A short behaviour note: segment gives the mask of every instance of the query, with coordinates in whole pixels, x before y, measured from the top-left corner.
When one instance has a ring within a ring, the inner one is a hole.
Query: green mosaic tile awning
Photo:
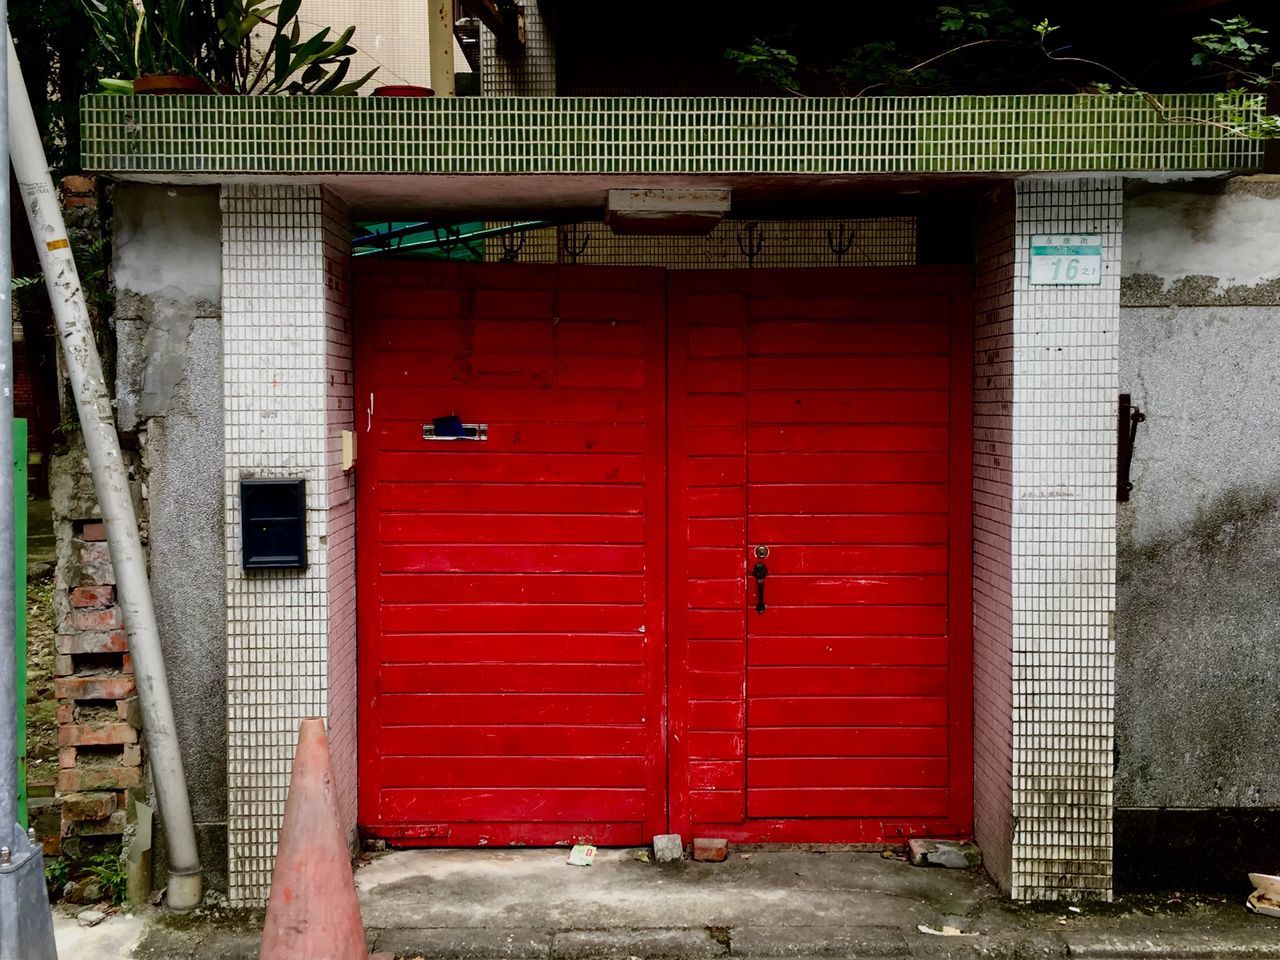
[[[839,98],[568,98],[479,97],[408,100],[389,98],[125,96],[85,97],[83,112],[83,162],[87,170],[116,174],[192,174],[206,177],[284,174],[888,174],[1240,170],[1259,166],[1262,145],[1212,125],[1226,121],[1226,108],[1212,95],[1163,96],[1164,115],[1139,96],[1061,95],[989,97]]]

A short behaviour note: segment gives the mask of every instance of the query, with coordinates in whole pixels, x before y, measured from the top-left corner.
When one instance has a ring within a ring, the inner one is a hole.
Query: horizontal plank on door
[[[747,789],[747,813],[752,818],[775,817],[938,817],[947,815],[950,808],[949,792],[942,788],[915,787],[815,788],[752,788]]]
[[[933,605],[947,603],[948,579],[945,575],[827,575],[823,576],[774,574],[772,570],[766,586],[769,601],[780,606],[808,604],[816,605],[871,604],[914,604]],[[775,546],[775,552],[782,552],[785,548]]]
[[[745,332],[742,326],[728,325],[724,326],[689,326],[687,336],[690,358],[727,357],[741,357],[745,349]]]
[[[794,390],[752,391],[748,397],[748,423],[752,426],[777,423],[892,424],[928,425],[948,422],[950,397],[948,390],[936,389],[904,390],[847,389],[798,392]]]
[[[747,458],[746,473],[752,483],[823,483],[907,482],[922,483],[946,482],[949,476],[949,458],[947,452],[897,452],[805,453],[793,451],[785,453],[753,453]]]
[[[747,430],[750,450],[757,453],[875,451],[947,451],[950,447],[950,431],[946,425],[887,424],[853,425],[833,423],[829,424],[773,424],[752,426]]]
[[[731,547],[743,548],[745,542],[746,524],[741,516],[725,518],[689,518],[686,523],[685,540],[689,547]]]
[[[610,453],[497,453],[484,450],[482,444],[429,444],[420,452],[387,452],[379,456],[379,475],[389,481],[403,481],[529,483],[557,482],[566,483],[643,483],[646,478],[646,460],[642,455]]]
[[[436,514],[464,511],[500,513],[616,514],[645,512],[648,493],[642,484],[555,484],[391,482],[380,481],[375,494],[379,508],[388,511],[411,511]]]
[[[692,731],[705,731],[740,732],[745,724],[745,704],[740,696],[731,700],[710,700],[698,699],[697,691],[692,691],[686,717],[688,729]]]
[[[740,731],[713,731],[691,730],[686,733],[688,754],[693,759],[740,759],[745,756],[745,734]]]
[[[857,636],[824,637],[806,636],[753,636],[747,645],[748,664],[760,666],[775,666],[802,663],[832,667],[850,665],[924,665],[945,666],[949,660],[949,638],[944,636],[911,637]]]
[[[602,423],[582,423],[560,424],[488,421],[488,440],[475,444],[485,452],[568,453],[645,453],[650,442],[651,430],[645,425],[622,425]],[[422,439],[422,427],[431,420],[413,419],[393,419],[381,418],[374,431],[379,451],[421,453],[430,452],[452,444]],[[471,441],[450,442],[464,452]]]
[[[884,756],[866,757],[848,757],[758,758],[751,754],[747,761],[747,782],[751,789],[803,785],[807,787],[946,787],[948,783],[948,761],[944,758],[893,757]]]
[[[694,455],[689,457],[686,463],[686,481],[690,487],[730,487],[739,486],[745,482],[747,474],[747,464],[742,456],[712,456]]]
[[[754,758],[783,757],[815,757],[890,756],[947,758],[949,729],[944,726],[922,727],[849,727],[813,726],[809,727],[794,727],[752,728],[749,733],[749,755]]]
[[[897,697],[851,696],[791,697],[752,697],[748,709],[748,724],[751,729],[770,727],[853,726],[927,726],[942,725],[948,723],[948,703],[946,697]]]
[[[832,321],[842,325],[865,321],[885,321],[902,322],[949,318],[951,301],[948,296],[931,293],[913,293],[908,290],[896,290],[889,294],[858,293],[845,295],[827,294],[819,295],[810,290],[795,290],[779,295],[751,295],[746,302],[752,327],[762,320],[800,318],[809,320]]]
[[[743,575],[746,568],[743,548],[739,547],[724,548],[703,547],[688,549],[686,559],[686,575],[692,578],[735,578]]]
[[[525,350],[514,352],[505,344],[495,350],[470,350],[402,349],[379,358],[372,384],[374,388],[430,384],[434,386],[455,385],[543,388],[550,387],[640,389],[647,383],[645,358],[641,357],[568,356],[560,353]]]
[[[685,513],[690,518],[728,518],[741,519],[746,509],[746,492],[744,486],[731,486],[729,487],[701,487],[687,490],[684,495]]]
[[[945,635],[948,624],[947,608],[942,605],[854,605],[832,606],[768,604],[766,614],[751,617],[747,623],[750,636],[847,636],[851,635],[893,637],[904,634],[921,635]]]
[[[748,504],[752,514],[790,514],[803,516],[808,514],[923,513],[941,513],[949,509],[950,487],[943,483],[901,483],[891,484],[859,483],[832,484],[812,483],[753,483],[748,486]]]
[[[378,615],[382,629],[389,632],[500,633],[554,632],[559,633],[588,632],[644,632],[646,611],[643,605],[517,603],[479,604],[382,604]]]
[[[645,548],[638,546],[561,545],[544,546],[534,550],[521,546],[499,545],[385,545],[380,549],[380,570],[385,573],[414,572],[519,573],[523,572],[562,573],[617,573],[642,572],[645,567]]]
[[[588,789],[594,787],[624,787],[641,788],[645,787],[647,762],[643,757],[610,757],[606,763],[587,758],[552,756],[513,757],[503,756],[384,757],[379,760],[380,781],[385,788],[406,787],[524,787],[532,789],[549,786]]]
[[[640,664],[578,663],[489,663],[457,664],[384,662],[379,665],[377,687],[379,693],[581,693],[589,695],[600,693],[639,693],[648,690],[653,683],[648,670]]]
[[[605,757],[646,755],[652,743],[652,733],[646,726],[591,726],[583,722],[564,726],[548,725],[499,726],[485,725],[464,726],[457,723],[441,726],[383,726],[379,733],[378,746],[380,756],[451,756],[456,755]]]
[[[950,350],[950,333],[948,324],[940,322],[876,322],[845,323],[802,320],[753,322],[747,332],[747,350],[753,356],[774,356],[797,355],[828,356],[838,354],[854,356],[870,354],[943,355]]]
[[[941,574],[947,571],[948,557],[946,547],[938,545],[794,545],[771,552],[768,562],[770,575],[807,574],[834,574],[844,576],[887,574]]]
[[[815,545],[864,544],[870,545],[945,544],[949,536],[949,517],[944,513],[921,514],[899,513],[895,514],[827,514],[805,515],[755,514],[749,517],[748,534],[751,541],[780,547],[791,544]]]
[[[644,661],[650,638],[640,634],[595,634],[579,632],[553,633],[507,633],[485,634],[399,633],[384,630],[379,648],[379,660],[384,663],[429,663],[452,664],[491,663],[617,663],[639,664]]]
[[[746,448],[747,431],[744,424],[702,426],[691,423],[684,423],[685,440],[688,453],[698,455],[742,455]]]
[[[948,672],[945,667],[929,666],[791,666],[753,666],[747,669],[747,689],[749,697],[826,696],[946,696],[948,692]]]
[[[633,574],[556,574],[534,573],[492,574],[440,573],[414,574],[383,574],[377,583],[376,594],[382,603],[474,602],[479,603],[505,602],[635,604],[645,600],[645,584],[643,578]]]
[[[382,543],[496,543],[537,545],[554,543],[565,544],[635,544],[645,542],[645,519],[637,515],[565,514],[488,514],[459,512],[446,514],[384,513],[380,516],[379,531]]]
[[[374,416],[390,415],[394,419],[421,419],[426,423],[439,416],[459,415],[465,422],[498,420],[508,422],[563,422],[642,423],[650,412],[650,401],[645,391],[609,389],[553,389],[497,388],[486,386],[416,387],[383,387],[375,392]]]
[[[415,692],[404,694],[380,694],[377,701],[377,712],[381,723],[397,730],[411,724],[409,732],[397,735],[399,744],[410,752],[434,752],[485,753],[492,744],[483,731],[503,730],[505,725],[555,725],[557,731],[576,725],[593,725],[642,724],[646,718],[645,694],[506,694],[502,693],[448,694]],[[482,743],[484,749],[468,751],[454,741],[455,728],[459,737],[471,743]],[[379,749],[383,754],[397,752],[380,742]],[[531,735],[529,741],[536,751],[536,738]]]
[[[445,788],[392,788],[380,790],[381,810],[387,819],[425,819],[449,822],[548,820],[572,819],[606,821],[643,820],[646,812],[645,793],[642,789],[608,788]]]
[[[950,358],[946,356],[825,356],[802,357],[752,356],[747,360],[747,382],[752,390],[895,389],[925,389],[946,388],[950,377]]]

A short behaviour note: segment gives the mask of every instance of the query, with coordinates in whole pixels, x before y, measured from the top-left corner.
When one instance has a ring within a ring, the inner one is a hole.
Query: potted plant
[[[213,0],[83,0],[103,48],[135,93],[210,93],[209,68],[219,38]],[[108,89],[122,90],[119,82],[107,85]]]
[[[349,43],[356,28],[350,27],[335,37],[327,27],[304,38],[298,18],[299,0],[83,0],[101,43],[123,76],[101,81],[109,92],[160,93],[309,94],[353,94],[376,72],[376,68],[356,80],[346,80],[356,48]]]
[[[356,49],[350,42],[356,27],[348,27],[336,37],[330,36],[331,28],[324,28],[304,39],[297,16],[302,0],[282,0],[278,4],[266,0],[218,0],[219,11],[216,19],[220,43],[215,54],[215,68],[232,92],[246,94],[301,94],[338,95],[353,94],[375,74],[376,67],[358,79],[346,81]]]

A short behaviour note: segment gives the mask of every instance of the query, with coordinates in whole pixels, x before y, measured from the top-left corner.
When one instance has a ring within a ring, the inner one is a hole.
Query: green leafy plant
[[[746,50],[730,49],[725,51],[725,57],[735,64],[737,72],[748,76],[762,83],[789,93],[797,93],[798,83],[797,76],[798,58],[784,49],[772,46],[757,38]]]
[[[356,27],[349,27],[335,37],[325,28],[304,39],[297,16],[302,0],[282,0],[278,4],[265,0],[223,0],[217,23],[222,44],[221,58],[231,89],[238,93],[343,95],[354,93],[376,73],[376,67],[358,79],[345,82],[356,48],[350,44]],[[259,50],[255,37],[261,33],[267,34]]]
[[[69,877],[69,869],[67,861],[64,857],[51,857],[45,860],[44,865],[46,884],[54,897],[60,897]]]
[[[356,28],[351,26],[335,36],[329,27],[304,36],[298,16],[300,0],[82,0],[111,66],[122,76],[101,81],[106,92],[129,93],[135,78],[160,74],[175,74],[203,79],[215,91],[244,94],[318,94],[341,95],[354,93],[377,72],[375,68],[356,80],[347,80],[355,47],[350,43]]]
[[[124,861],[119,855],[111,853],[102,853],[91,858],[85,864],[85,869],[97,882],[103,899],[117,905],[123,902],[126,888],[126,873]]]
[[[170,74],[206,78],[217,37],[215,9],[211,0],[82,0],[106,56],[125,78],[134,79],[144,76]]]

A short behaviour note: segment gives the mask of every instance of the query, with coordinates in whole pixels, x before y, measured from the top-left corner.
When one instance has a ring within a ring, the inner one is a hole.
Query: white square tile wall
[[[307,716],[326,716],[350,763],[335,749],[337,782],[354,784],[354,691],[354,616],[354,575],[349,555],[352,495],[346,475],[332,469],[335,432],[351,421],[349,259],[339,240],[349,228],[345,211],[317,186],[228,185],[223,188],[223,305],[230,900],[237,905],[261,904],[266,899],[299,722]],[[307,568],[303,571],[242,571],[238,481],[250,477],[301,477],[307,482]],[[331,409],[330,403],[346,402],[347,410]],[[331,708],[351,715],[331,717]],[[332,531],[339,545],[328,543]]]
[[[1012,487],[1012,895],[1020,899],[1111,899],[1112,890],[1112,793],[1114,702],[1115,517],[1119,294],[1123,191],[1120,177],[1027,178],[1017,182],[1013,280]],[[1030,236],[1055,233],[1099,234],[1103,242],[1103,283],[1098,287],[1030,285]]]

